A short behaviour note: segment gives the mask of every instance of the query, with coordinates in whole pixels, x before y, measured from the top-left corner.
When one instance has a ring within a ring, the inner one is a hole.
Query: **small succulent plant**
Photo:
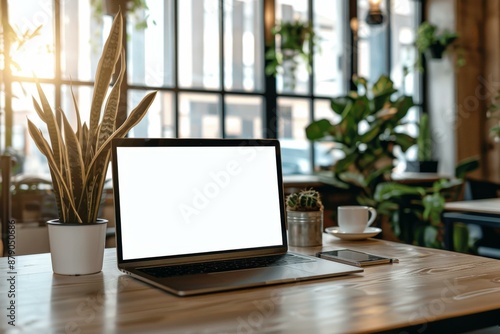
[[[286,197],[286,202],[287,210],[292,211],[318,211],[323,209],[323,205],[321,199],[320,193],[318,191],[311,189],[305,189],[295,193],[293,193]]]

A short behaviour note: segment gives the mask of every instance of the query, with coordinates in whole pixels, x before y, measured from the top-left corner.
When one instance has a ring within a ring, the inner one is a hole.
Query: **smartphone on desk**
[[[397,259],[389,258],[375,255],[359,251],[352,250],[348,249],[342,249],[340,250],[326,251],[317,253],[316,256],[325,259],[347,264],[354,265],[360,267],[379,264],[390,263],[397,262]]]

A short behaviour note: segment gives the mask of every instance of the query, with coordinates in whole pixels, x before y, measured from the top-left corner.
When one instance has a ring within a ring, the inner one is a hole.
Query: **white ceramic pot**
[[[64,275],[84,275],[97,273],[102,270],[107,225],[108,221],[104,219],[100,219],[94,224],[60,223],[58,219],[47,221],[53,273]]]

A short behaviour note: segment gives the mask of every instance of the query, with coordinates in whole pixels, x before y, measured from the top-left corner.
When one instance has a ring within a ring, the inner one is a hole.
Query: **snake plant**
[[[28,129],[32,138],[41,152],[47,158],[58,209],[59,221],[63,223],[76,223],[91,224],[96,222],[98,214],[111,152],[111,142],[113,138],[124,137],[132,127],[139,123],[146,113],[155,98],[156,92],[149,93],[142,100],[131,112],[121,125],[117,125],[117,115],[120,108],[120,89],[125,73],[125,52],[122,45],[123,31],[123,21],[122,14],[118,13],[114,20],[96,71],[89,123],[82,123],[76,99],[73,94],[73,99],[76,116],[76,128],[71,126],[65,113],[60,109],[53,111],[39,83],[37,85],[40,103],[33,97],[34,108],[39,117],[46,125],[49,138],[45,138],[42,132],[32,121],[28,119]],[[120,65],[117,79],[108,94],[109,89],[116,66]]]

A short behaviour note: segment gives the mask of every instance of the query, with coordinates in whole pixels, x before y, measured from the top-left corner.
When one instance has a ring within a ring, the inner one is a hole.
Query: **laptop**
[[[182,296],[330,277],[362,272],[363,268],[288,252],[279,140],[215,139],[124,138],[112,140],[112,169],[115,209],[118,270],[176,295]]]

